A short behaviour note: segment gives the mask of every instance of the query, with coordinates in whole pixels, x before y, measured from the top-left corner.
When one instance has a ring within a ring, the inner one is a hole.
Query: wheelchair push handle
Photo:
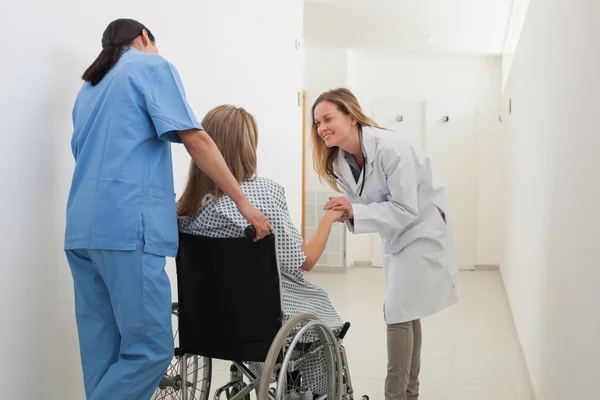
[[[257,233],[255,228],[251,225],[249,225],[249,226],[245,228],[244,233],[246,237],[250,239],[254,239],[256,237]]]
[[[338,335],[338,339],[343,340],[345,337],[351,325],[350,322],[346,322],[343,326]]]
[[[250,239],[255,239],[257,235],[256,229],[251,225],[250,225],[245,228],[244,233],[245,236]],[[266,236],[268,236],[273,234],[273,229],[272,227],[269,231],[269,235]]]

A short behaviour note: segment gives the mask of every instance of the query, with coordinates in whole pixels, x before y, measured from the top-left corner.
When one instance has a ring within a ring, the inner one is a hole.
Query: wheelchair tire
[[[284,324],[277,334],[270,347],[267,357],[263,366],[261,378],[259,383],[257,400],[270,400],[270,387],[275,368],[279,360],[280,354],[285,344],[291,333],[296,327],[304,322],[308,323],[318,321],[320,325],[328,329],[316,316],[306,313],[302,313],[294,316]],[[342,363],[339,348],[333,359],[328,359],[330,375],[335,383],[331,389],[328,398],[334,400],[341,398],[341,381],[338,376],[342,374],[339,368]],[[330,330],[327,335],[332,342],[337,343],[335,336]]]
[[[187,354],[181,354],[177,346],[178,340],[178,329],[174,332],[175,352],[174,357],[166,373],[152,397],[152,400],[178,400],[184,398],[184,391],[188,400],[208,400],[210,392],[212,373],[212,359],[200,356]],[[178,303],[172,303],[172,315],[174,319],[178,317]],[[185,381],[182,375],[182,363],[186,363],[188,373]],[[177,326],[175,321],[174,326]]]

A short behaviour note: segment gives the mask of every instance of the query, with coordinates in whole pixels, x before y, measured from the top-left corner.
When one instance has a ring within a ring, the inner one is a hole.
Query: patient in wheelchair
[[[329,211],[325,213],[313,238],[306,243],[292,221],[287,206],[284,188],[272,180],[256,176],[258,132],[255,118],[243,109],[224,104],[208,112],[202,122],[202,126],[214,141],[221,152],[229,168],[240,184],[243,191],[252,204],[267,217],[277,238],[277,251],[281,277],[282,303],[284,322],[293,316],[302,313],[312,313],[337,333],[343,325],[328,296],[322,288],[304,279],[302,270],[309,271],[314,267],[325,247],[333,223],[344,221],[345,217],[341,212]],[[224,238],[244,237],[244,230],[249,224],[238,211],[233,201],[221,191],[213,181],[192,161],[190,166],[188,182],[177,206],[180,231],[188,234]],[[323,352],[310,355],[300,367],[301,378],[308,382],[314,394],[326,394],[325,357]],[[260,374],[260,365],[249,365],[256,374]]]

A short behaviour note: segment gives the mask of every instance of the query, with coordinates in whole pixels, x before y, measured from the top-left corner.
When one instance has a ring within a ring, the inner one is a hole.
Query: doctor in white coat
[[[398,133],[380,128],[375,122],[364,114],[355,96],[348,89],[337,89],[322,94],[316,101],[312,109],[314,119],[311,133],[314,167],[320,178],[336,191],[341,191],[344,196],[330,198],[324,209],[345,210],[348,228],[354,234],[379,233],[383,243],[383,261],[386,287],[384,313],[387,329],[388,369],[385,386],[385,400],[418,399],[421,343],[421,327],[420,320],[458,302],[457,263],[453,238],[452,225],[444,190],[435,180],[428,157],[420,150],[399,137]]]

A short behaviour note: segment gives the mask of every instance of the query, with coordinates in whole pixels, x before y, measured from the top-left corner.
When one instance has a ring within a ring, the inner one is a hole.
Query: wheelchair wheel
[[[313,393],[314,397],[326,395],[328,399],[335,400],[341,399],[342,393],[342,360],[336,337],[330,329],[314,315],[308,314],[300,314],[291,318],[279,331],[271,345],[267,358],[263,366],[258,391],[258,400],[265,400],[272,399],[279,400],[303,398],[315,390],[321,391],[326,393]],[[274,391],[270,387],[274,377],[277,383]],[[292,332],[296,333],[291,337]]]
[[[174,335],[175,355],[153,396],[151,400],[208,400],[212,374],[212,361],[210,358],[193,355],[182,354],[179,350],[178,323],[178,304],[173,302],[172,309]]]

